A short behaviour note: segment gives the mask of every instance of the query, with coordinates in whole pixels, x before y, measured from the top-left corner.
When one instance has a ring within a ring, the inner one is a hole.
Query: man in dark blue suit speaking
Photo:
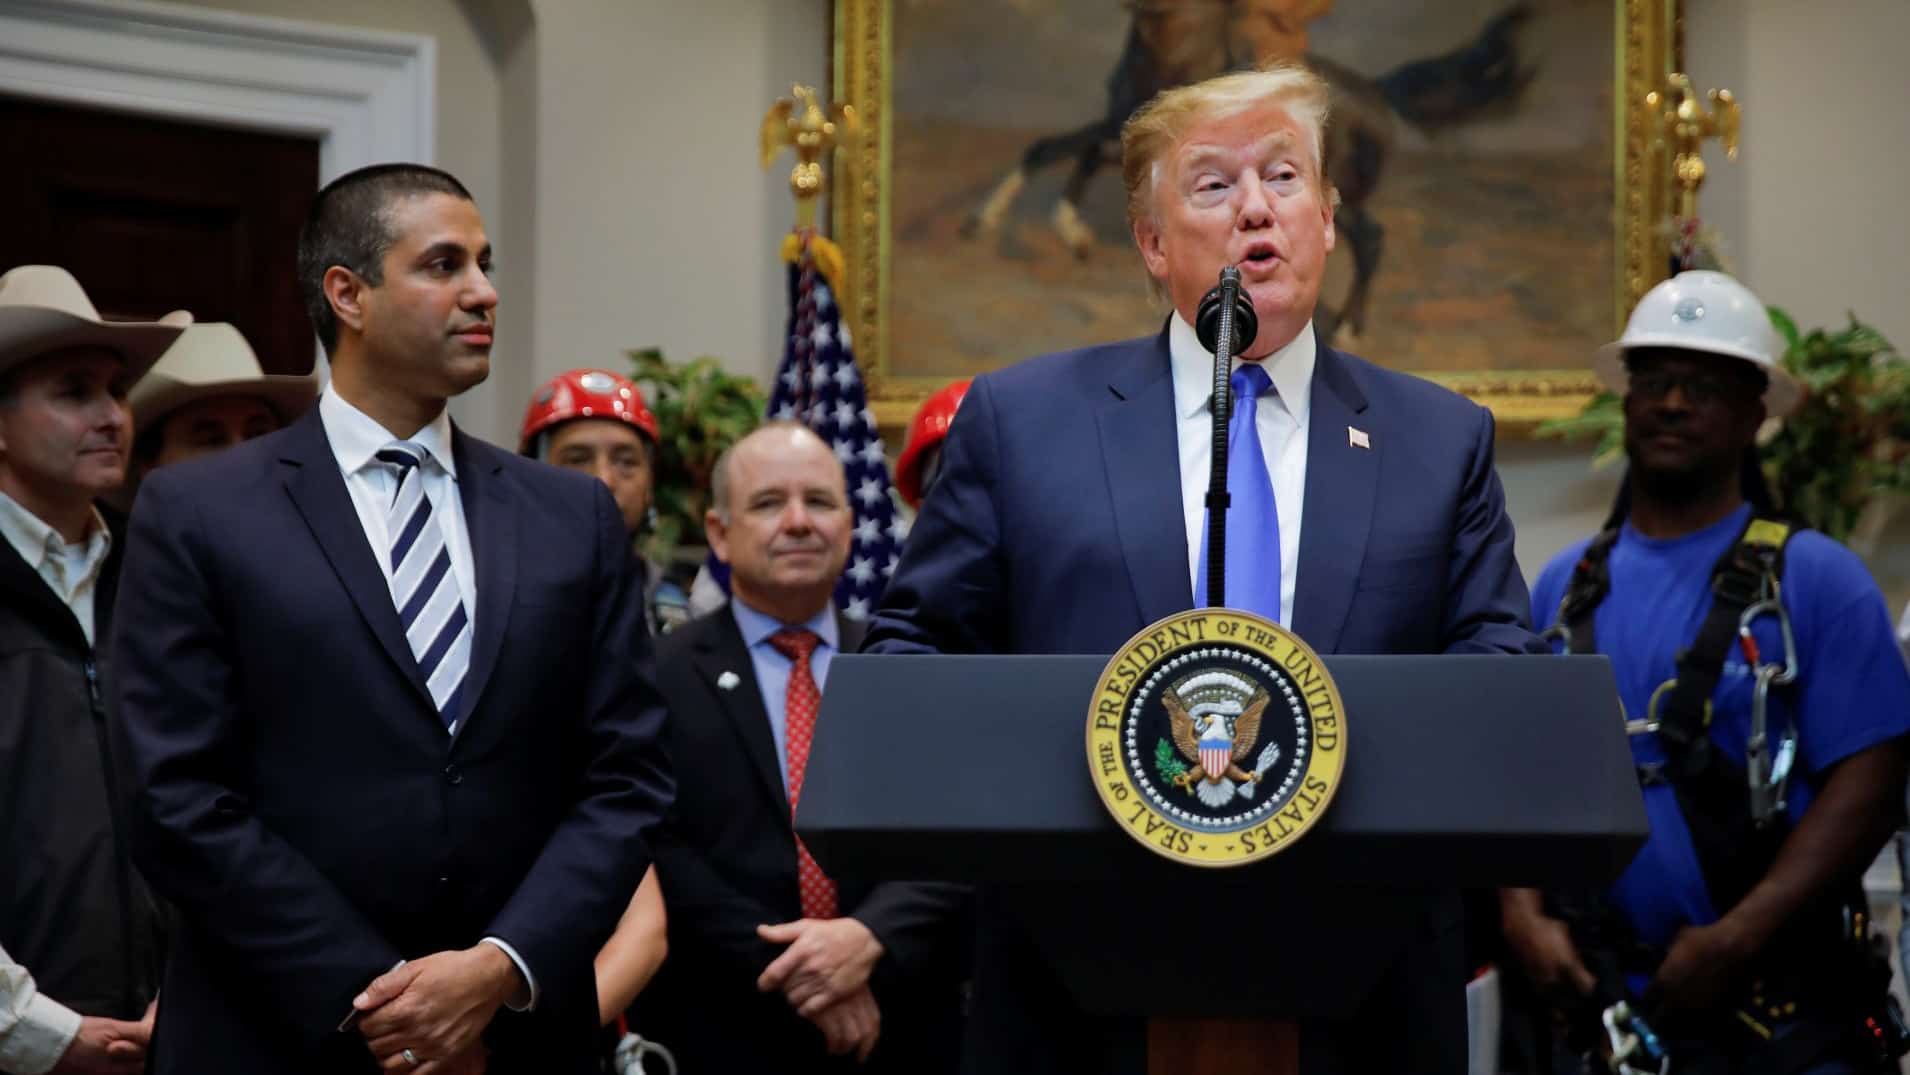
[[[603,483],[487,446],[451,426],[445,402],[487,376],[497,294],[489,279],[491,252],[476,205],[455,178],[431,168],[387,164],[343,176],[317,195],[300,242],[300,283],[334,373],[317,406],[292,426],[219,455],[154,472],[135,503],[120,599],[119,728],[134,777],[132,812],[136,857],[154,887],[181,911],[151,1053],[157,1073],[417,1071],[420,1075],[497,1071],[594,1072],[597,1013],[592,963],[649,864],[644,838],[671,796],[634,566],[621,516]]]
[[[945,443],[942,476],[923,508],[864,648],[876,652],[1111,654],[1146,624],[1204,601],[1205,495],[1211,449],[1212,358],[1190,325],[1223,266],[1239,266],[1260,330],[1234,371],[1226,566],[1227,602],[1281,622],[1322,653],[1537,653],[1525,623],[1526,595],[1493,462],[1494,428],[1488,411],[1436,385],[1382,368],[1317,342],[1311,320],[1333,234],[1334,193],[1320,170],[1327,88],[1307,70],[1279,66],[1168,91],[1133,116],[1122,133],[1129,223],[1150,277],[1174,309],[1159,335],[1037,358],[976,379]],[[1464,967],[1456,897],[1401,894],[1395,913],[1419,920],[1360,1017],[1349,1024],[1301,1027],[1302,1071],[1465,1071]],[[969,1071],[1139,1071],[1143,1052],[1135,1024],[1094,1022],[1079,1014],[1006,915],[988,915],[977,963]]]

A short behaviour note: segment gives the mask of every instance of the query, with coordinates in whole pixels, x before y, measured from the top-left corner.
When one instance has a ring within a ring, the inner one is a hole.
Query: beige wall
[[[1848,309],[1876,325],[1903,350],[1910,347],[1910,215],[1903,211],[1905,177],[1910,174],[1910,67],[1903,62],[1902,47],[1910,38],[1910,4],[1900,0],[1832,0],[1804,5],[1787,0],[1688,0],[1687,63],[1699,88],[1730,87],[1744,103],[1743,149],[1735,165],[1710,152],[1701,212],[1718,231],[1741,276],[1768,302],[1786,308],[1805,326],[1841,324]]]
[[[778,358],[786,298],[775,246],[792,221],[786,161],[765,175],[757,156],[757,134],[763,111],[795,81],[825,84],[829,0],[700,0],[696,3],[614,0],[538,0],[536,11],[534,73],[521,79],[536,88],[534,106],[516,98],[517,74],[506,71],[514,92],[507,109],[534,112],[507,135],[506,170],[514,196],[534,196],[535,261],[528,363],[504,373],[520,401],[538,380],[578,364],[622,365],[622,351],[656,343],[672,358],[717,354],[732,368],[767,380]]]
[[[1910,174],[1910,70],[1901,59],[1902,44],[1910,39],[1910,4],[1902,0],[1830,0],[1806,5],[1782,0],[1687,0],[1687,65],[1699,89],[1730,88],[1743,103],[1742,150],[1735,164],[1710,149],[1700,209],[1735,271],[1766,301],[1790,312],[1804,328],[1841,326],[1848,310],[1878,327],[1903,352],[1910,353],[1910,214],[1903,212],[1905,177]],[[1890,504],[1854,538],[1896,611],[1910,598],[1910,510]]]

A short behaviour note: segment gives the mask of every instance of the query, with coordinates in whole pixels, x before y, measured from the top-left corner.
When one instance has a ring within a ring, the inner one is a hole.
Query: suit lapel
[[[723,714],[740,738],[752,769],[772,802],[778,804],[785,816],[789,811],[788,800],[760,685],[754,672],[754,665],[732,613],[726,607],[710,614],[705,628],[694,642],[692,662]]]
[[[460,721],[459,734],[468,726],[497,661],[514,597],[516,554],[516,517],[501,463],[453,425],[453,452],[458,470],[458,486],[474,561],[477,608],[474,612],[476,627],[462,698],[465,719]]]
[[[436,708],[404,634],[385,577],[375,558],[321,423],[318,408],[311,408],[286,434],[280,463],[286,464],[285,485],[292,500],[373,636],[404,674],[435,719]]]
[[[1380,453],[1387,446],[1383,437],[1371,438],[1371,447],[1354,446],[1349,430],[1359,428],[1371,435],[1370,418],[1360,418],[1368,406],[1342,355],[1324,346],[1319,348],[1311,395],[1303,517],[1294,602],[1293,630],[1318,652],[1333,653],[1353,600],[1370,530]]]
[[[1109,372],[1109,395],[1096,414],[1118,537],[1142,624],[1148,624],[1192,606],[1192,590],[1187,570],[1187,548],[1181,500],[1177,423],[1166,331],[1150,341],[1137,341]]]

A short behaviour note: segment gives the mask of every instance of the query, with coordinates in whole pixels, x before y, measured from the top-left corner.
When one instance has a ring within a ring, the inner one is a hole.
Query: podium
[[[833,660],[795,827],[811,851],[832,875],[954,881],[986,887],[1012,909],[1078,1005],[1088,1013],[1153,1019],[1285,1020],[1344,1017],[1367,996],[1411,930],[1397,910],[1400,887],[1604,886],[1620,873],[1647,837],[1646,820],[1609,663],[1603,656],[1325,656],[1343,702],[1348,738],[1344,780],[1324,819],[1297,846],[1261,862],[1223,871],[1187,867],[1156,856],[1120,830],[1099,801],[1088,772],[1085,745],[1089,700],[1106,659],[1093,656],[842,656]],[[1172,924],[1174,908],[1252,909],[1226,938],[1227,958],[1202,961],[1198,975],[1186,974],[1194,931],[1170,944],[1131,943],[1136,915]],[[1206,1070],[1179,1053],[1179,1075]]]

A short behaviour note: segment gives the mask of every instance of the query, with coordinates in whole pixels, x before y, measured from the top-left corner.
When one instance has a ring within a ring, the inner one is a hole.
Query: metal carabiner
[[[614,1070],[620,1075],[648,1075],[645,1063],[646,1057],[654,1057],[662,1063],[666,1075],[677,1075],[677,1064],[671,1051],[659,1044],[634,1033],[626,1033],[617,1045],[613,1057]]]
[[[1796,644],[1788,614],[1781,602],[1775,580],[1767,576],[1761,597],[1741,612],[1738,627],[1740,646],[1754,677],[1749,736],[1746,745],[1746,774],[1752,819],[1761,828],[1785,811],[1787,786],[1795,756],[1797,740],[1794,727],[1787,729],[1773,751],[1769,731],[1768,711],[1770,688],[1788,686],[1796,681],[1798,674]],[[1778,622],[1783,651],[1783,663],[1763,662],[1752,628],[1757,617],[1772,615]]]
[[[1795,731],[1786,731],[1773,754],[1768,733],[1768,704],[1770,687],[1780,680],[1781,672],[1779,665],[1765,664],[1756,669],[1753,689],[1750,729],[1746,744],[1746,772],[1751,816],[1759,828],[1767,825],[1786,809],[1787,785],[1796,750]]]
[[[1678,681],[1675,676],[1664,681],[1656,688],[1648,699],[1646,717],[1642,719],[1627,719],[1626,726],[1628,735],[1635,735],[1658,732],[1663,724],[1658,715],[1659,705],[1664,696],[1676,687]],[[1711,699],[1707,698],[1704,703],[1702,711],[1702,726],[1708,728],[1712,722],[1714,711]]]
[[[1752,625],[1757,618],[1764,615],[1773,616],[1778,622],[1783,649],[1783,663],[1775,666],[1781,671],[1773,684],[1777,686],[1788,686],[1796,680],[1798,672],[1797,651],[1790,619],[1779,598],[1773,594],[1746,607],[1739,617],[1738,631],[1740,646],[1748,664],[1755,668],[1764,667],[1759,648],[1752,631]]]
[[[1609,1070],[1616,1075],[1669,1075],[1671,1062],[1660,1041],[1642,1017],[1632,1011],[1628,1003],[1622,1000],[1601,1012],[1601,1020],[1609,1043],[1609,1054],[1606,1060]],[[1657,1067],[1641,1066],[1634,1061],[1656,1062]]]

